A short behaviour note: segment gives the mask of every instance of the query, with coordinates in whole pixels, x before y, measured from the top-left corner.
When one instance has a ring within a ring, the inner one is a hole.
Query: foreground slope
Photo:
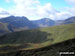
[[[35,29],[31,30],[27,30],[18,32],[11,33],[6,35],[1,36],[0,39],[0,52],[1,54],[5,53],[9,53],[12,52],[10,53],[15,52],[22,50],[30,50],[31,52],[32,49],[36,49],[45,47],[58,43],[71,39],[74,39],[75,37],[75,24],[73,23],[74,24],[69,24],[60,26],[56,26],[44,28]],[[57,48],[59,49],[58,46]],[[48,51],[47,53],[49,54]],[[34,56],[36,56],[35,54]]]
[[[48,46],[36,49],[26,50],[22,50],[14,52],[7,53],[3,54],[5,53],[0,54],[0,56],[60,56],[60,53],[63,52],[74,52],[75,53],[75,38],[73,39],[72,39],[65,41],[52,45],[48,45]],[[67,55],[63,55],[66,56],[75,56],[75,54],[70,55],[71,54]]]

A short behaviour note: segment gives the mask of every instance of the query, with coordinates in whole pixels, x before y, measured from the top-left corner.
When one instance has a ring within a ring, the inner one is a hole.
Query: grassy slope
[[[0,48],[4,48],[8,51],[5,52],[10,51],[8,52],[12,51],[16,51],[17,49],[15,49],[17,45],[19,44],[18,48],[19,46],[18,51],[20,48],[21,47],[22,47],[21,50],[26,50],[30,49],[28,50],[33,49],[40,48],[46,46],[54,44],[60,42],[71,39],[75,38],[75,24],[67,24],[69,25],[56,26],[45,28],[41,28],[32,30],[28,30],[17,32],[12,33],[5,35],[1,37],[0,38],[0,42],[1,46],[0,44],[1,47]],[[9,48],[6,47],[10,47],[10,48],[10,49],[14,49],[16,50],[8,50]],[[11,48],[13,45],[14,48]],[[26,43],[27,43],[29,44],[25,44]],[[22,46],[19,45],[21,44]],[[27,45],[27,47],[25,46]],[[0,52],[2,52],[1,50]]]
[[[5,33],[10,32],[7,26],[9,24],[0,22],[0,35],[4,34]]]
[[[36,49],[28,50],[22,50],[15,52],[4,54],[0,54],[0,55],[5,56],[60,56],[60,52],[64,52],[62,51],[69,52],[75,52],[75,38],[73,39],[72,39],[58,43],[53,45],[49,45],[45,47]],[[69,56],[72,56],[73,55],[70,55]],[[74,55],[73,56],[74,56],[75,56],[75,53]],[[68,55],[65,55],[66,56]]]
[[[59,26],[55,26],[48,28],[42,28],[41,30],[51,34],[53,35],[49,36],[47,37],[49,38],[53,38],[55,40],[51,43],[56,43],[66,40],[70,39],[75,38],[75,24],[68,24],[66,25]]]

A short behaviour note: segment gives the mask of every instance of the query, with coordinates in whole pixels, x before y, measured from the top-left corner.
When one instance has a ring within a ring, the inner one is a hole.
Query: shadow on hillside
[[[52,45],[51,45],[44,47],[36,49],[30,50],[20,51],[16,52],[16,55],[14,56],[60,56],[60,52],[74,52],[75,53],[75,39],[72,39],[65,41]],[[67,56],[75,56],[75,54],[72,55],[70,54],[68,55],[64,55]]]
[[[0,44],[17,44],[21,43],[19,44],[28,43],[40,43],[44,42],[48,40],[47,37],[51,35],[52,35],[52,34],[45,32],[35,29],[33,30],[27,30],[18,32],[10,33],[0,37]]]
[[[4,46],[0,48],[0,51],[6,51],[11,50],[12,51],[19,50],[23,48],[27,48],[33,45],[27,43],[41,43],[49,40],[48,39],[47,37],[51,35],[52,35],[52,34],[38,30],[34,29],[35,30],[28,30],[17,32],[7,34],[0,37],[0,45],[3,44]],[[19,46],[16,44],[21,44]]]
[[[53,34],[51,34],[43,31],[37,30],[32,30],[32,32],[31,30],[29,34],[30,36],[30,40],[32,40],[31,43],[41,43],[47,41],[49,39],[47,37],[51,35]]]
[[[40,43],[44,42],[48,40],[47,37],[51,35],[52,35],[52,34],[45,32],[35,29],[33,30],[27,30],[18,32],[10,33],[0,37],[0,44],[17,44],[30,43]],[[52,38],[52,40],[53,40],[53,39]]]

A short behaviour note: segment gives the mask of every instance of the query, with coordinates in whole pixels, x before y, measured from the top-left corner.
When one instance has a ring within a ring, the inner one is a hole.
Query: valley
[[[69,24],[58,26],[54,26],[45,28],[41,28],[37,29],[27,30],[16,32],[11,33],[7,34],[4,35],[0,37],[0,54],[3,55],[1,54],[5,55],[9,55],[12,56],[12,55],[16,56],[20,55],[18,56],[23,55],[21,56],[25,55],[23,56],[29,55],[27,56],[31,55],[29,56],[34,55],[34,56],[37,55],[41,56],[44,55],[45,56],[49,54],[51,56],[52,56],[53,53],[56,53],[61,50],[61,51],[65,51],[63,50],[68,51],[69,49],[69,48],[73,50],[75,48],[74,44],[75,32],[75,23],[71,24]],[[47,49],[50,51],[46,51],[45,49],[46,47],[46,49],[49,48],[52,50]],[[67,41],[70,40],[69,45],[68,42],[65,41]],[[72,42],[71,39],[73,39],[73,43],[70,42]],[[48,54],[42,54],[46,52]],[[51,47],[51,46],[55,46],[56,47]],[[41,49],[44,49],[42,52]],[[73,46],[70,45],[73,44]],[[67,42],[67,47],[66,45]],[[50,53],[51,51],[51,55]],[[48,46],[50,47],[47,47]],[[64,49],[61,49],[62,48]],[[40,51],[37,51],[38,50]]]

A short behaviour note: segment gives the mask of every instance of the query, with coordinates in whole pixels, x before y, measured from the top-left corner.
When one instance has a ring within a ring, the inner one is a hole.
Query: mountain
[[[61,25],[64,21],[65,20],[55,20],[55,25]]]
[[[32,21],[32,22],[40,27],[45,27],[54,26],[55,25],[55,21],[48,18],[43,18],[39,20],[36,20]]]
[[[75,23],[75,16],[71,17],[70,17],[64,20],[55,20],[55,25],[59,25],[68,24]]]
[[[37,28],[37,26],[30,21],[29,22],[28,18],[24,17],[19,17],[11,16],[9,17],[8,17],[0,19],[0,22],[4,23],[8,23],[8,26],[6,26],[10,29],[9,30],[13,32],[15,30],[13,29],[18,29],[18,27],[20,31],[21,27],[23,30],[24,28],[27,29]]]
[[[1,34],[9,32],[13,32],[20,31],[24,30],[37,28],[42,27],[47,27],[59,25],[68,24],[75,23],[75,17],[74,16],[69,18],[65,20],[54,20],[47,18],[43,18],[39,20],[32,20],[34,21],[27,20],[29,19],[25,17],[21,17],[17,16],[18,17],[12,16],[11,16],[4,18],[0,19],[0,26],[1,24],[0,29],[0,33],[1,31],[0,35]],[[2,25],[3,25],[3,26],[2,27]],[[5,30],[5,28],[6,28],[6,29]],[[7,30],[8,30],[8,31],[7,32]]]
[[[64,20],[62,24],[68,24],[75,23],[75,16],[69,18],[65,20]]]
[[[11,33],[3,35],[4,36],[0,36],[0,56],[57,56],[59,55],[55,55],[59,53],[59,51],[65,51],[63,50],[68,51],[73,51],[74,50],[75,51],[75,27],[75,23],[71,24],[69,24],[58,26],[54,26],[45,28],[41,28],[37,29],[27,30],[16,32]],[[65,43],[64,43],[66,40],[67,42]],[[74,39],[74,40],[72,40],[70,39]],[[67,40],[68,40],[69,40],[68,42]],[[61,44],[58,44],[59,43]]]

